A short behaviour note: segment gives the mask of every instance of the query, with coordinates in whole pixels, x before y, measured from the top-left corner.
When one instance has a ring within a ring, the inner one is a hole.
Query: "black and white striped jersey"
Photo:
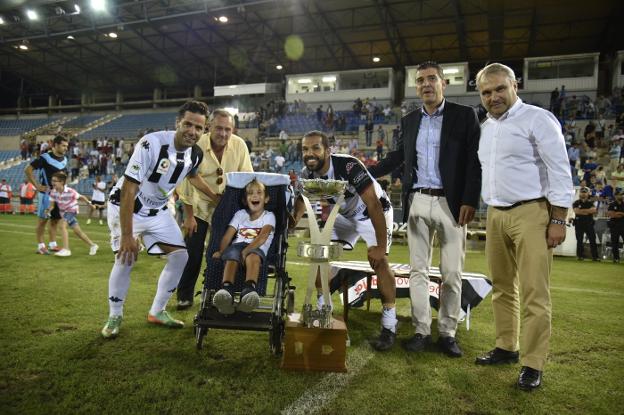
[[[167,204],[169,198],[173,193],[177,185],[188,175],[195,175],[197,167],[202,162],[203,154],[200,148],[196,145],[183,151],[176,151],[174,143],[175,131],[161,131],[148,134],[139,140],[129,161],[123,177],[118,181],[111,191],[110,198],[111,203],[119,204],[123,182],[128,179],[140,185],[135,201],[134,213],[144,216],[153,216]]]
[[[348,182],[345,193],[345,199],[340,208],[339,213],[346,218],[354,218],[357,220],[364,220],[369,219],[368,211],[366,205],[359,195],[371,185],[373,185],[375,192],[381,203],[384,212],[392,208],[388,197],[376,180],[368,171],[361,161],[351,155],[341,154],[332,154],[330,157],[330,167],[326,174],[322,176],[316,172],[309,171],[306,166],[302,170],[302,177],[310,179],[319,178],[339,180],[343,180]],[[333,199],[328,203],[335,204]]]

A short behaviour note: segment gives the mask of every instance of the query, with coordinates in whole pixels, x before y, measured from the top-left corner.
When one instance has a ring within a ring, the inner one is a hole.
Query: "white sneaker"
[[[91,224],[91,220],[89,217],[86,222],[87,225]]]
[[[63,257],[67,257],[71,256],[71,251],[67,249],[61,249],[61,250],[55,253],[54,255],[56,256]]]
[[[94,244],[90,246],[89,255],[92,256],[96,255],[97,251],[99,248],[100,247],[96,244]]]

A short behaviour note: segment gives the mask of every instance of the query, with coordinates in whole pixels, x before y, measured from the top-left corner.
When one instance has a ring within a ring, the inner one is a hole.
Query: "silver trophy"
[[[306,208],[310,232],[310,242],[300,242],[297,249],[298,256],[309,259],[311,265],[309,269],[307,289],[302,312],[302,319],[304,327],[312,327],[327,328],[331,327],[332,309],[329,288],[330,260],[338,259],[342,253],[342,245],[331,241],[331,234],[340,206],[343,202],[347,181],[320,179],[300,179],[301,195]],[[317,202],[334,198],[335,202],[322,230],[320,228],[310,201]],[[312,297],[315,290],[316,275],[320,276],[324,304],[320,310],[316,310],[311,303]]]

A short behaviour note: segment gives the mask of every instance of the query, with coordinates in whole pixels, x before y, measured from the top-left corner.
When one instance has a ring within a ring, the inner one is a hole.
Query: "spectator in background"
[[[590,189],[584,187],[580,189],[579,195],[579,199],[574,202],[572,206],[575,214],[574,225],[577,244],[576,252],[578,261],[584,260],[584,236],[587,235],[590,245],[591,253],[593,261],[599,261],[597,250],[595,230],[594,229],[594,216],[597,211],[596,203],[589,198]]]
[[[11,203],[12,194],[12,190],[11,186],[7,183],[6,179],[2,179],[0,185],[0,213],[5,214],[13,214]]]
[[[38,209],[37,213],[39,218],[36,229],[36,234],[38,245],[37,254],[50,254],[44,240],[44,233],[46,225],[50,219],[49,236],[49,249],[55,252],[59,250],[56,242],[57,228],[61,217],[58,208],[52,209],[49,216],[46,211],[49,205],[49,194],[51,187],[51,178],[53,174],[59,171],[67,172],[68,161],[65,155],[68,149],[68,139],[59,135],[54,138],[51,152],[43,153],[26,167],[24,172],[29,182],[32,183],[39,192],[38,197]],[[34,171],[40,169],[39,180],[35,180]]]
[[[376,146],[377,160],[381,160],[383,156],[384,145],[384,141],[382,139],[378,139],[376,142]]]
[[[106,192],[107,186],[99,174],[92,185],[93,190],[91,199],[89,215],[86,223],[87,225],[91,224],[91,220],[95,211],[99,212],[98,213],[99,224],[102,225],[104,224],[103,219],[103,213],[106,206]]]
[[[26,214],[24,213],[34,214],[34,207],[33,200],[36,193],[36,189],[33,184],[28,181],[26,178],[22,184],[21,184],[19,189],[20,193],[20,214]]]
[[[554,113],[555,113],[555,109],[557,106],[557,102],[559,98],[559,90],[557,86],[552,92],[551,90],[550,99],[549,110]]]
[[[622,150],[621,143],[621,141],[613,141],[609,150],[609,157],[610,161],[609,164],[609,168],[612,172],[616,170],[619,163]]]
[[[277,173],[281,173],[285,163],[285,159],[283,155],[281,153],[277,155],[274,160],[275,166],[275,172]]]
[[[81,195],[75,190],[66,185],[67,177],[66,173],[60,171],[52,174],[52,189],[50,193],[50,205],[46,211],[48,212],[57,206],[63,218],[61,225],[65,230],[63,233],[63,242],[62,249],[54,254],[55,256],[64,257],[72,256],[69,247],[69,239],[67,233],[66,227],[69,226],[79,238],[89,246],[89,255],[95,255],[99,247],[82,231],[76,218],[79,210],[78,200],[82,200],[88,204],[89,200],[85,196]]]
[[[247,137],[244,140],[247,147],[249,153],[251,153],[252,152],[253,144],[251,140]]]
[[[20,145],[19,144],[21,157],[22,160],[26,160],[29,156],[29,147],[28,142],[25,138],[21,138]]]
[[[619,242],[620,238],[624,241],[624,189],[618,189],[615,193],[615,201],[609,205],[607,214],[609,218],[608,225],[611,235],[611,244],[613,256],[613,263],[620,263]]]
[[[611,178],[614,189],[621,188],[619,189],[624,189],[624,164],[619,164],[614,172],[611,173]]]
[[[287,133],[284,129],[282,129],[279,134],[278,139],[279,137],[280,142],[284,143],[287,142],[289,137]]]
[[[365,127],[365,134],[366,146],[371,148],[372,144],[372,139],[374,128],[373,116],[374,115],[370,114],[367,117]]]

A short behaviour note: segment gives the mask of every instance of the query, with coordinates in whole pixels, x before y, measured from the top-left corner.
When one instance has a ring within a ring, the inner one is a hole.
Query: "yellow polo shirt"
[[[208,184],[212,191],[218,194],[222,194],[225,189],[225,173],[232,172],[253,172],[252,164],[250,158],[247,146],[243,139],[235,135],[231,136],[225,148],[220,163],[210,146],[210,133],[206,133],[200,139],[197,144],[202,150],[204,154],[203,159],[198,168],[198,173]],[[209,223],[216,205],[214,201],[197,189],[186,178],[176,189],[181,201],[186,204],[193,206],[194,216]],[[223,181],[219,186],[217,183],[218,176],[216,171],[220,167],[223,171]]]

